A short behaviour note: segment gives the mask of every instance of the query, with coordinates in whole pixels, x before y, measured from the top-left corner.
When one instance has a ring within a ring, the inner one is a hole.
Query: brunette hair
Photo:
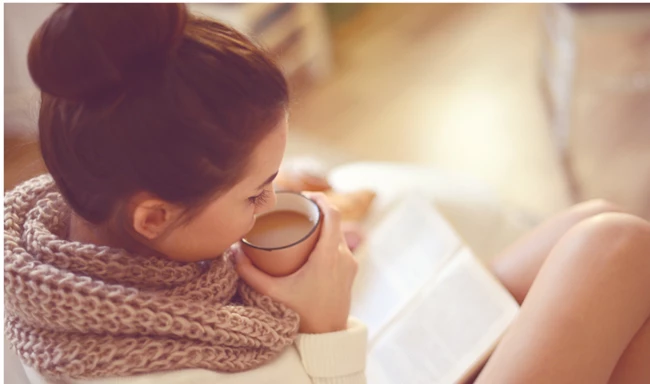
[[[40,146],[45,163],[64,197],[76,213],[88,221],[97,224],[105,222],[118,205],[136,192],[147,191],[165,200],[191,208],[201,205],[212,196],[233,186],[245,170],[252,150],[284,115],[289,99],[286,80],[274,62],[244,35],[217,21],[190,16],[183,4],[64,4],[44,22],[31,41],[28,57],[28,65],[32,78],[42,91],[39,124]]]

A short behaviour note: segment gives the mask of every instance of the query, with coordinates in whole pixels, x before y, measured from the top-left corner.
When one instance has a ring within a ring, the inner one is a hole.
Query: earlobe
[[[133,229],[139,234],[149,240],[154,240],[163,234],[169,226],[173,220],[173,208],[169,204],[159,200],[149,200],[139,203],[133,212]]]

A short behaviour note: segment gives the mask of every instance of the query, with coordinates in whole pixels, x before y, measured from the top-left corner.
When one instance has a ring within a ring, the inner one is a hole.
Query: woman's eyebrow
[[[258,185],[257,190],[263,189],[264,187],[273,182],[273,180],[277,177],[278,173],[279,172],[276,172],[272,175],[265,181],[259,186]]]

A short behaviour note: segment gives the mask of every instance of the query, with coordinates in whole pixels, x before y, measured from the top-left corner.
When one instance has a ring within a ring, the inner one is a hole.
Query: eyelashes
[[[269,196],[269,192],[266,188],[258,195],[250,197],[249,198],[250,203],[255,205],[256,206],[261,206],[265,204],[268,200]]]

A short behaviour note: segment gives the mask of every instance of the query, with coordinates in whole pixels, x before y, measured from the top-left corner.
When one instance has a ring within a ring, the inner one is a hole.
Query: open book
[[[435,209],[431,200],[412,194],[402,197],[374,227],[370,228],[367,242],[359,252],[360,267],[353,291],[352,314],[366,323],[369,329],[369,352],[367,370],[368,382],[373,384],[406,383],[461,383],[476,372],[486,360],[518,312],[518,305],[506,290],[474,256],[447,222]]]

